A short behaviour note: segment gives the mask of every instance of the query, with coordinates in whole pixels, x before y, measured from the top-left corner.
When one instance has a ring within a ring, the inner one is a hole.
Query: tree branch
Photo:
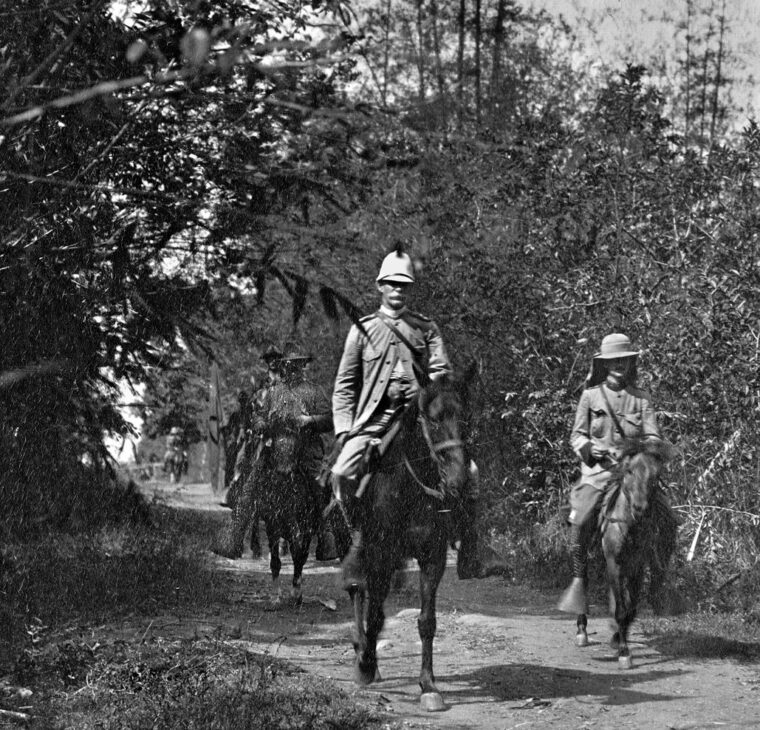
[[[98,0],[91,9],[82,19],[74,30],[65,38],[63,42],[46,57],[37,67],[33,72],[22,79],[16,88],[12,90],[8,97],[1,107],[4,109],[8,109],[23,90],[36,82],[43,73],[47,70],[65,53],[70,49],[76,40],[86,27],[100,10],[105,3],[105,0]]]

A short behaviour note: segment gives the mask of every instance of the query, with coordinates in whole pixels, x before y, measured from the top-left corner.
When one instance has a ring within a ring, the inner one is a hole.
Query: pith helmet
[[[378,275],[376,279],[377,282],[389,281],[403,283],[414,283],[414,270],[412,261],[408,254],[394,251],[387,255],[383,261]]]
[[[641,352],[634,350],[630,340],[625,334],[618,333],[614,333],[604,337],[601,344],[600,351],[594,355],[594,359],[612,359],[630,357],[637,357]]]

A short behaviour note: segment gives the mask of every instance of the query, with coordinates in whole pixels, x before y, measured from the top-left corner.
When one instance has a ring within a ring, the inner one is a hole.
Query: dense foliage
[[[708,146],[664,110],[678,108],[637,63],[592,76],[579,66],[571,29],[504,0],[473,5],[430,2],[310,2],[263,5],[249,0],[146,2],[119,17],[105,2],[14,2],[0,29],[2,195],[0,268],[5,345],[1,355],[3,498],[36,505],[37,491],[76,490],[71,475],[106,461],[100,444],[105,430],[126,428],[114,406],[114,383],[123,378],[150,383],[151,436],[179,422],[203,438],[205,375],[212,356],[222,363],[228,404],[262,372],[258,355],[270,344],[298,346],[317,355],[313,376],[328,390],[349,318],[374,306],[373,274],[384,251],[400,242],[420,261],[417,308],[436,316],[457,362],[473,354],[482,367],[474,398],[474,434],[485,479],[488,522],[499,533],[521,524],[556,522],[576,463],[566,443],[570,419],[593,352],[606,332],[624,329],[642,347],[641,380],[652,390],[665,432],[682,450],[671,476],[690,540],[701,520],[710,559],[724,559],[726,541],[742,538],[731,560],[750,561],[755,553],[758,383],[758,130],[752,122],[735,138],[714,139],[725,127],[725,104]]]

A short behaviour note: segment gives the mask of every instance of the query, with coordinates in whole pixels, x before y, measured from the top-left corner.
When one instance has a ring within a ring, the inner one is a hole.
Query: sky
[[[631,61],[646,64],[653,53],[674,61],[677,55],[683,56],[683,33],[678,42],[674,38],[674,25],[686,19],[686,0],[558,0],[524,0],[523,5],[526,9],[543,9],[553,15],[562,14],[583,41],[587,41],[589,53],[609,62],[627,56]],[[743,126],[748,116],[760,116],[760,87],[754,81],[760,78],[760,0],[726,0],[727,44],[736,61],[728,73],[736,80],[733,91],[734,102],[744,111],[738,125]],[[712,2],[719,10],[723,0],[696,0],[703,6]],[[589,24],[597,29],[596,39],[589,29]]]

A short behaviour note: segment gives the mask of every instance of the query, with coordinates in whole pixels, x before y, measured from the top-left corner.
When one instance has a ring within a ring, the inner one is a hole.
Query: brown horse
[[[631,668],[632,663],[628,641],[629,628],[635,617],[646,568],[649,567],[650,587],[650,600],[655,610],[660,611],[661,592],[669,560],[675,549],[677,524],[665,502],[658,496],[662,470],[673,455],[673,447],[664,441],[632,439],[624,444],[620,461],[610,484],[609,498],[601,518],[601,540],[610,595],[610,608],[616,620],[617,627],[610,644],[617,649],[619,667],[626,669]],[[579,614],[577,621],[578,632],[577,644],[584,647],[588,642],[586,630],[587,622],[585,614]]]
[[[436,630],[436,592],[445,569],[447,549],[452,536],[451,513],[461,507],[461,496],[468,473],[468,462],[460,428],[466,384],[445,377],[426,386],[401,417],[397,432],[379,461],[358,503],[358,517],[364,536],[361,557],[366,577],[366,586],[349,588],[354,610],[355,679],[358,683],[368,684],[378,679],[376,645],[385,620],[383,606],[390,589],[394,571],[409,558],[415,558],[419,564],[421,611],[417,622],[422,646],[420,683],[423,705],[428,709],[442,709],[443,703],[435,683],[433,671],[433,641]]]

